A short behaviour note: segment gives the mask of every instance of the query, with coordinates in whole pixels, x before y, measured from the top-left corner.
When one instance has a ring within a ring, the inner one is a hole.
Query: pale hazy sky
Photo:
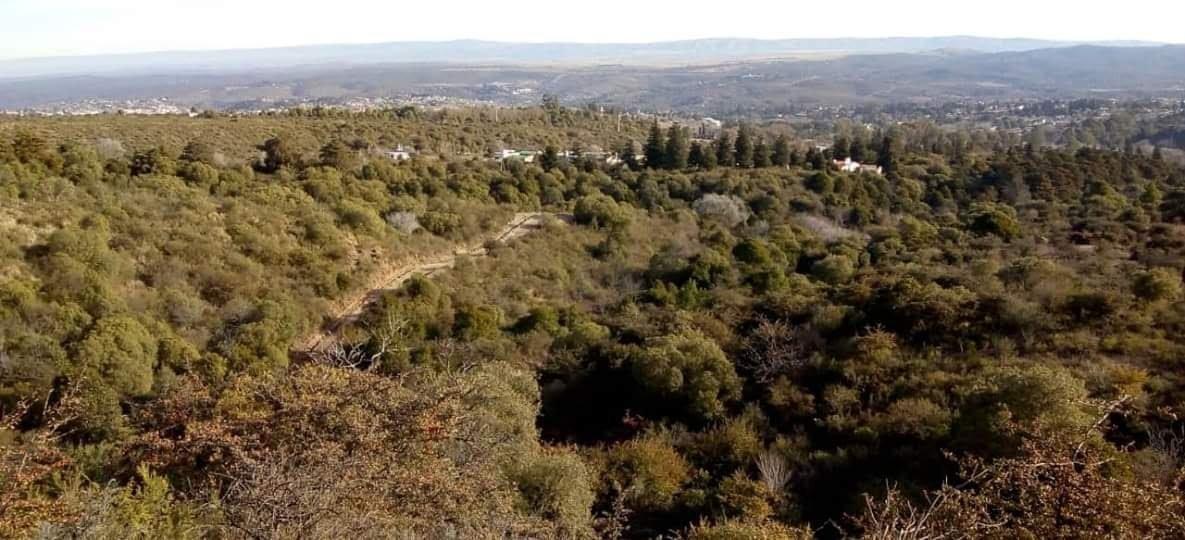
[[[713,37],[791,38],[973,35],[991,37],[1025,37],[1064,40],[1137,40],[1185,42],[1185,0],[843,0],[839,1],[747,0],[594,0],[572,1],[523,0],[382,0],[0,0],[0,58],[173,50],[244,48],[329,43],[360,43],[415,40],[479,39],[509,41],[641,42]]]

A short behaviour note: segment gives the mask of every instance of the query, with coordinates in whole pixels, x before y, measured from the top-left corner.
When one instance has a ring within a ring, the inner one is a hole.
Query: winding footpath
[[[306,356],[322,352],[335,343],[339,333],[342,329],[359,320],[369,307],[379,300],[385,292],[397,289],[415,275],[431,276],[443,270],[453,268],[460,257],[484,257],[488,252],[483,242],[472,246],[456,250],[452,253],[433,258],[408,261],[385,269],[371,280],[375,284],[339,302],[332,315],[332,322],[325,325],[315,333],[298,342],[293,354]],[[539,212],[516,214],[513,219],[490,240],[497,242],[507,242],[541,229],[550,216],[565,222],[571,222],[571,215]]]

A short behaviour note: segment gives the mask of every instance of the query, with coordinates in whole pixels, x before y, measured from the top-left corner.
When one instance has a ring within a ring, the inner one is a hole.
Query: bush
[[[812,264],[811,271],[812,275],[823,282],[833,285],[837,285],[845,283],[851,279],[855,272],[855,267],[851,259],[843,255],[830,255]]]
[[[1180,297],[1182,292],[1182,284],[1180,275],[1171,269],[1158,268],[1139,273],[1133,282],[1133,291],[1139,299],[1154,302],[1164,300],[1174,300]]]
[[[724,514],[730,517],[746,520],[761,521],[770,517],[773,512],[769,500],[773,495],[764,484],[746,477],[743,472],[738,471],[730,475],[720,483],[716,495]]]
[[[454,335],[466,341],[473,341],[479,339],[496,337],[500,331],[501,315],[500,311],[494,306],[480,305],[482,306],[465,306],[458,309],[455,318]]]
[[[651,435],[616,445],[607,451],[605,469],[600,477],[611,487],[616,486],[624,491],[628,503],[633,509],[650,511],[670,509],[684,485],[691,477],[691,467],[681,455],[663,438]]]
[[[92,377],[103,382],[124,396],[142,396],[150,393],[153,386],[153,375],[157,360],[158,343],[155,337],[139,322],[128,316],[114,316],[99,320],[78,347],[76,358],[83,377]]]
[[[687,536],[687,540],[810,540],[814,535],[808,530],[794,528],[775,522],[759,522],[727,521],[716,525],[703,524],[692,527]]]
[[[561,449],[549,449],[525,458],[515,458],[507,471],[507,475],[517,488],[525,512],[548,520],[554,523],[562,530],[574,536],[582,536],[590,532],[591,509],[594,499],[590,473],[582,460],[572,451]]]
[[[427,212],[418,217],[420,224],[427,230],[433,234],[439,236],[449,236],[460,229],[462,222],[461,216],[453,213],[443,212]]]
[[[1019,237],[1021,233],[1021,228],[1017,218],[1016,211],[1010,206],[998,203],[978,203],[972,206],[967,216],[967,224],[968,230],[981,235],[995,235],[1007,241]]]
[[[677,396],[686,406],[688,411],[702,419],[720,418],[724,413],[726,404],[740,397],[741,384],[733,365],[714,341],[700,333],[692,331],[685,331],[679,334],[671,335],[653,340],[633,360],[633,375],[640,384],[655,394],[659,400]]]
[[[576,222],[595,227],[613,230],[624,228],[629,222],[629,215],[627,211],[611,198],[599,193],[582,197],[576,202],[574,211]]]

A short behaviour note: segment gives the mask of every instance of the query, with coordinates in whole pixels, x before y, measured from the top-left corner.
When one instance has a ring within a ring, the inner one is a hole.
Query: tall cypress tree
[[[678,170],[687,168],[689,155],[689,138],[687,133],[683,127],[676,124],[669,127],[664,156],[664,164],[665,168]]]
[[[858,162],[862,162],[865,158],[865,143],[859,137],[853,139],[849,148],[849,154],[852,160]]]
[[[735,158],[733,141],[727,131],[721,131],[720,135],[715,143],[715,147],[717,162],[717,166],[728,167],[735,166],[736,162]]]
[[[656,120],[652,126],[646,143],[644,147],[644,154],[646,161],[646,167],[653,169],[661,168],[664,166],[665,144],[663,133]]]
[[[778,136],[775,140],[773,148],[773,153],[772,158],[773,164],[779,167],[788,167],[791,163],[791,150],[789,138],[784,134]]]
[[[702,145],[698,142],[693,142],[690,147],[688,158],[688,163],[690,167],[697,168],[707,169],[705,162],[705,151]]]
[[[842,161],[850,157],[850,147],[851,145],[850,140],[846,137],[836,137],[833,144],[832,151],[832,155],[834,159]]]
[[[631,170],[637,170],[640,168],[638,152],[635,147],[637,144],[635,141],[629,140],[626,141],[619,147],[618,154],[619,159]]]
[[[888,135],[883,138],[880,150],[878,154],[878,165],[883,168],[883,173],[887,176],[892,176],[896,174],[897,166],[896,143],[894,137]]]
[[[735,158],[737,166],[741,168],[752,168],[754,165],[754,148],[751,135],[748,128],[742,125],[738,132],[735,144]]]
[[[759,168],[766,168],[770,167],[772,163],[770,147],[765,141],[763,137],[759,137],[755,146],[753,155],[754,167]]]

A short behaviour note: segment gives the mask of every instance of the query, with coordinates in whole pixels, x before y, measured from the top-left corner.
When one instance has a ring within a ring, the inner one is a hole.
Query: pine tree
[[[779,136],[775,139],[772,158],[773,164],[779,167],[788,167],[791,163],[791,148],[789,138],[784,134]]]
[[[736,165],[741,168],[752,168],[754,164],[754,149],[751,134],[746,126],[741,126],[738,132],[735,144],[735,155]]]
[[[857,138],[851,142],[849,153],[852,160],[858,162],[862,162],[866,157],[865,143],[861,139]]]
[[[753,163],[755,168],[767,168],[772,165],[770,148],[765,141],[764,138],[758,138],[757,143],[754,148],[753,157]]]
[[[553,145],[548,144],[545,148],[544,152],[540,157],[540,166],[546,171],[550,171],[559,165],[559,153],[557,148]]]
[[[878,154],[878,165],[882,167],[885,175],[890,176],[895,174],[897,169],[897,157],[895,148],[896,144],[895,139],[891,136],[886,135],[882,141],[880,152]]]
[[[718,166],[729,167],[735,166],[735,158],[733,142],[728,132],[722,130],[715,144],[715,149]]]
[[[815,170],[824,170],[827,168],[826,163],[826,159],[823,153],[816,148],[811,147],[806,154],[805,160],[808,167]]]
[[[687,168],[689,152],[689,140],[687,132],[683,127],[676,124],[669,127],[664,156],[664,166],[669,169],[678,170]]]
[[[717,168],[717,155],[711,145],[711,144],[701,146],[703,158],[702,167],[706,170],[711,170]]]
[[[618,151],[618,157],[626,166],[632,170],[638,170],[640,167],[637,145],[635,141],[631,140],[624,142]]]
[[[644,156],[646,160],[646,167],[653,169],[661,168],[664,166],[665,144],[663,133],[656,120],[652,126],[646,143],[644,147]]]
[[[850,157],[850,147],[851,143],[847,137],[836,137],[833,144],[832,153],[834,159],[842,161]]]
[[[690,148],[688,158],[688,163],[690,167],[697,168],[706,169],[705,162],[705,152],[703,146],[698,142],[693,142]]]

